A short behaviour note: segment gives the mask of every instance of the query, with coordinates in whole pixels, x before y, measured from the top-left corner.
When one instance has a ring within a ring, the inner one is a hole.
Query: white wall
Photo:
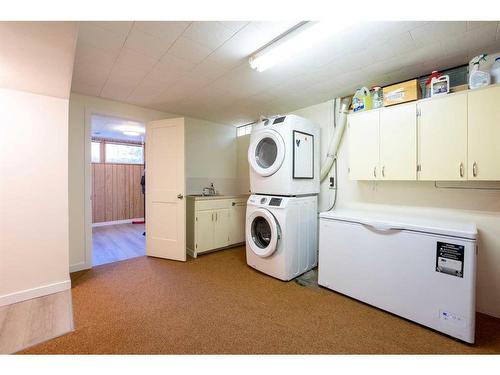
[[[0,157],[3,161],[0,168],[1,188],[0,217],[0,306],[70,288],[68,269],[68,229],[67,150],[67,132],[68,100],[0,88],[0,111],[3,125],[0,140]]]
[[[2,135],[0,139],[0,232],[0,306],[68,289],[71,285],[68,270],[68,106],[69,90],[77,36],[77,24],[72,22],[0,22],[0,112],[2,116]]]
[[[186,129],[185,137],[186,147],[185,151],[186,157],[186,186],[187,194],[201,194],[203,187],[208,187],[212,181],[216,189],[222,194],[234,194],[239,192],[237,173],[237,149],[235,140],[236,136],[236,128],[231,126],[218,124],[198,119],[186,118],[185,123]]]

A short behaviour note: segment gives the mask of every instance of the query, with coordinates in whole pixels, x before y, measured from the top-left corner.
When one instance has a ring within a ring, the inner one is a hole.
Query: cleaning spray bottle
[[[475,89],[480,87],[489,86],[491,79],[490,73],[483,71],[479,69],[481,61],[486,61],[486,54],[482,54],[473,58],[470,63],[473,64],[472,70],[469,75],[469,89]]]

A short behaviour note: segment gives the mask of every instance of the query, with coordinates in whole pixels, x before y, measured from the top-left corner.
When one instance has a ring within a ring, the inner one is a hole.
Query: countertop
[[[196,200],[207,200],[228,199],[248,198],[250,194],[240,194],[238,195],[209,195],[205,196],[197,195],[187,195],[187,199]]]

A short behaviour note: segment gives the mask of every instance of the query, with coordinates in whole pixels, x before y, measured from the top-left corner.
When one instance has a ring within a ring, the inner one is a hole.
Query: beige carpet
[[[479,314],[477,324],[477,345],[471,346],[331,291],[324,289],[303,287],[294,282],[282,282],[257,272],[246,265],[244,247],[204,255],[185,263],[142,257],[102,266],[73,275],[73,300],[76,331],[29,349],[23,353],[465,353],[500,353],[500,320]]]

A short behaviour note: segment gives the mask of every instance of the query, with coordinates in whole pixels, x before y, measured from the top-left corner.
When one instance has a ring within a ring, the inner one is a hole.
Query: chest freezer
[[[475,293],[477,249],[476,245],[477,229],[475,224],[455,221],[446,221],[414,216],[402,216],[365,210],[342,209],[320,213],[319,261],[318,284],[459,339],[470,343],[474,343],[475,323]]]

